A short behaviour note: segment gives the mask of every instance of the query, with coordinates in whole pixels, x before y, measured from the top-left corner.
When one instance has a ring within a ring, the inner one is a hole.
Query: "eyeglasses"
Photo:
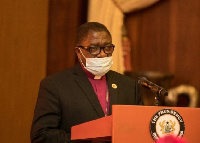
[[[114,46],[115,47],[112,43],[112,45],[102,46],[104,47],[92,46],[75,46],[86,50],[88,50],[91,55],[98,56],[96,55],[100,54],[102,48],[105,54],[112,54],[114,50]]]

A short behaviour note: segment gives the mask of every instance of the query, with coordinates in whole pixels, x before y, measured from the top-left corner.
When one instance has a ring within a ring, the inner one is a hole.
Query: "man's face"
[[[80,44],[76,46],[95,46],[104,47],[104,46],[112,44],[112,40],[110,36],[110,35],[103,31],[101,32],[96,32],[93,31],[89,32],[88,36],[81,42],[83,43],[78,43]],[[101,58],[109,56],[112,56],[112,54],[107,55],[107,54],[104,53],[103,48],[101,51],[97,56],[91,55],[88,50],[80,48],[80,49],[76,47],[76,52],[79,59],[79,60],[81,59],[84,65],[86,65],[86,61],[84,57],[82,55],[80,51],[81,50],[83,54],[86,58],[95,58],[93,57]]]

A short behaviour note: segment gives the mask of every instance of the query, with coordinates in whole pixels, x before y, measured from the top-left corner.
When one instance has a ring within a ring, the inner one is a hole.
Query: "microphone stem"
[[[159,106],[159,96],[156,95],[155,98],[155,106]]]

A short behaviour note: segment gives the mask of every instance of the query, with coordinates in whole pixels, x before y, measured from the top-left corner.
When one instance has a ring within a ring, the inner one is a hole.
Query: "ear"
[[[75,51],[78,57],[79,59],[81,55],[80,54],[80,49],[77,47],[75,47]]]
[[[75,47],[75,51],[77,55],[78,54],[80,53],[80,49],[77,47]]]

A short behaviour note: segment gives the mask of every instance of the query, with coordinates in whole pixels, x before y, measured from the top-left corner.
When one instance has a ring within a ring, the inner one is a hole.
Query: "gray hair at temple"
[[[86,37],[87,39],[87,37],[89,33],[89,32],[93,31],[96,32],[100,32],[104,31],[107,32],[108,36],[109,34],[112,39],[112,37],[109,31],[106,27],[106,26],[100,23],[96,22],[88,22],[84,24],[83,24],[78,28],[76,40],[76,44],[80,44]]]

